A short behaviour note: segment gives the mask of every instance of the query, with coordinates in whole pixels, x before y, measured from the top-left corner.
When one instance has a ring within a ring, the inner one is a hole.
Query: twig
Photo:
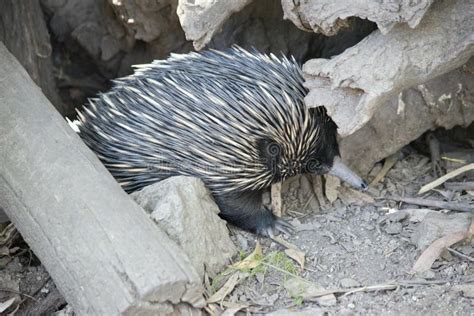
[[[442,184],[446,181],[463,173],[472,170],[474,170],[474,162],[454,170],[439,178],[427,184],[420,189],[418,193],[419,195],[429,191],[430,190]]]
[[[30,295],[14,290],[5,288],[0,288],[0,292],[7,292],[17,294],[25,297],[35,301],[35,302],[39,302],[39,300]]]
[[[330,294],[342,294],[342,296],[346,296],[354,293],[361,292],[370,292],[384,290],[393,290],[399,287],[410,287],[428,285],[439,285],[446,284],[452,282],[447,280],[400,280],[402,281],[397,281],[379,284],[346,289],[344,288],[340,288],[327,290],[323,290],[312,296],[313,297],[318,297]],[[470,283],[474,281],[474,279],[468,279],[461,282],[465,283]]]
[[[469,203],[447,202],[437,200],[425,199],[421,198],[401,197],[388,197],[387,199],[406,203],[413,204],[441,209],[447,209],[455,211],[466,212],[474,212],[474,205],[470,205]]]
[[[474,262],[474,258],[460,252],[450,247],[447,247],[448,250],[454,254],[460,257],[469,261]]]
[[[448,182],[444,183],[445,188],[449,190],[456,191],[470,190],[474,190],[474,181],[469,181],[471,182]]]
[[[436,137],[431,132],[427,134],[426,139],[428,143],[430,151],[431,157],[431,161],[433,174],[436,178],[437,177],[441,174],[442,169],[441,168],[441,157],[440,144]]]
[[[370,184],[369,186],[372,187],[383,179],[388,172],[396,163],[400,158],[401,156],[402,155],[398,152],[390,156],[385,159],[384,164],[382,168]]]

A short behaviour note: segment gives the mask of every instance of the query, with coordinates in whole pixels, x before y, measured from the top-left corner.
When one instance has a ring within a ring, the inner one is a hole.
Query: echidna
[[[130,192],[174,175],[186,175],[199,177],[211,191],[220,209],[222,218],[241,228],[264,235],[273,235],[274,229],[287,233],[288,224],[274,216],[271,211],[262,205],[262,193],[272,184],[299,173],[323,174],[329,172],[342,178],[358,188],[366,188],[365,182],[343,164],[340,159],[336,135],[337,126],[326,113],[324,107],[308,109],[303,100],[307,92],[300,67],[294,59],[247,51],[236,46],[227,51],[210,51],[180,55],[172,54],[170,58],[139,66],[133,75],[114,81],[114,88],[92,100],[79,115],[78,126],[81,138],[91,148],[126,191]]]

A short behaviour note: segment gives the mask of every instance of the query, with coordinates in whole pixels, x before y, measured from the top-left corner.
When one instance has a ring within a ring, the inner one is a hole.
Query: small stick
[[[383,179],[388,172],[396,163],[400,158],[401,156],[399,152],[396,153],[390,156],[385,159],[384,164],[382,168],[370,184],[369,186],[372,187]]]
[[[474,262],[474,258],[460,252],[450,247],[447,247],[448,250],[454,254],[460,257],[469,261]]]
[[[39,300],[30,295],[14,290],[6,288],[0,288],[0,292],[7,292],[20,295],[30,299],[36,302],[39,302]]]
[[[440,144],[436,137],[435,137],[433,133],[429,132],[426,138],[426,139],[428,143],[430,151],[431,157],[432,170],[434,177],[438,177],[441,173],[442,169],[441,168],[441,161]]]
[[[390,199],[396,201],[413,204],[441,209],[448,209],[453,211],[470,212],[474,212],[474,206],[467,203],[451,202],[446,202],[437,200],[425,199],[421,198],[399,197],[391,197],[387,199]]]
[[[474,162],[454,170],[439,178],[425,185],[419,190],[418,195],[422,194],[429,191],[434,188],[442,184],[446,181],[463,173],[472,170],[474,170]]]
[[[445,188],[449,190],[456,191],[470,190],[474,190],[474,181],[469,181],[471,182],[448,182],[444,183]]]

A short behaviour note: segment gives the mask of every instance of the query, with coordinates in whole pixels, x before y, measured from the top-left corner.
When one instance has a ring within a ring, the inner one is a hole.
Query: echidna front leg
[[[214,194],[214,197],[220,209],[220,216],[230,223],[245,230],[265,236],[273,237],[276,230],[277,231],[287,234],[291,234],[293,229],[291,225],[285,221],[276,217],[270,210],[263,205],[262,200],[262,195],[263,191],[245,191],[245,192],[222,194]]]

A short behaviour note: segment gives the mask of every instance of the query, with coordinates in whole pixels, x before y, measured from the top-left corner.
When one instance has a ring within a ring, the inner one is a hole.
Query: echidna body
[[[277,219],[261,204],[262,192],[272,184],[299,173],[321,174],[331,171],[359,187],[365,186],[364,182],[340,163],[335,124],[322,108],[308,109],[304,104],[305,89],[300,68],[295,60],[252,52],[235,47],[226,52],[212,51],[182,55],[172,55],[169,59],[139,66],[135,74],[115,81],[112,89],[95,99],[80,113],[78,126],[82,139],[96,154],[126,191],[130,192],[173,175],[187,175],[201,178],[212,193],[221,210],[221,217],[244,229],[266,235],[272,234],[273,229],[285,230],[285,223]]]

